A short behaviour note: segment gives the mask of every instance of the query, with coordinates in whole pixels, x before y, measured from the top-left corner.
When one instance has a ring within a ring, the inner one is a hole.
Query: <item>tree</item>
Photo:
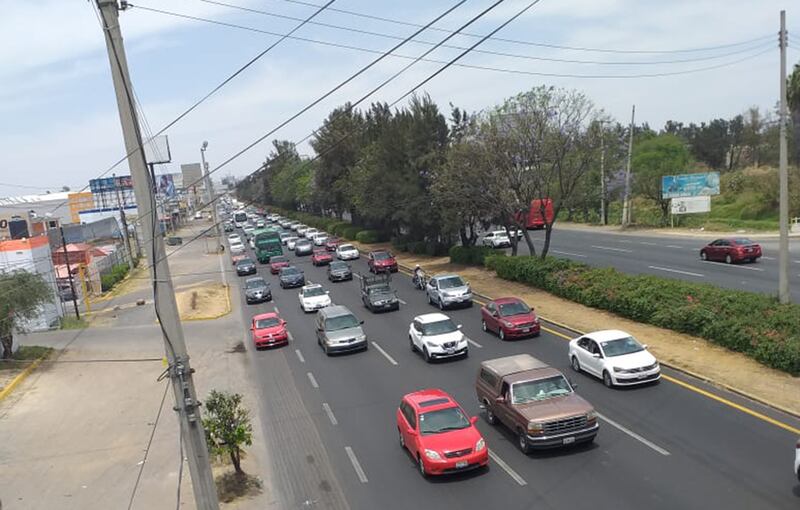
[[[202,421],[206,434],[206,440],[211,454],[221,456],[228,455],[237,474],[241,475],[245,473],[241,467],[241,456],[244,446],[250,446],[252,442],[252,428],[249,412],[242,404],[242,395],[237,393],[219,392],[213,389],[205,402],[205,416]]]
[[[794,65],[793,71],[787,80],[787,98],[790,116],[792,121],[793,131],[792,129],[794,144],[794,159],[796,164],[800,164],[800,63]]]
[[[46,280],[40,274],[19,270],[7,273],[0,273],[0,340],[3,349],[2,358],[7,359],[12,356],[13,336],[15,332],[21,332],[25,330],[25,322],[38,316],[42,305],[52,302],[54,298],[53,290]]]
[[[661,195],[661,186],[662,176],[685,173],[690,160],[690,155],[683,141],[675,135],[667,134],[662,134],[639,143],[635,145],[632,157],[632,169],[634,177],[633,188],[634,192],[640,196],[654,200],[659,204],[662,214],[662,220],[665,224],[669,214],[669,199],[663,199]]]

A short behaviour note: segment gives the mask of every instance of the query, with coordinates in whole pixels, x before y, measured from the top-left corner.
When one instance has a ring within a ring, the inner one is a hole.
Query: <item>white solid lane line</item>
[[[517,483],[521,486],[527,485],[527,482],[515,471],[493,451],[494,450],[489,449],[489,455],[494,462],[499,466]]]
[[[295,352],[298,358],[301,363],[305,363],[305,360],[300,350],[296,348]]]
[[[483,348],[483,346],[477,342],[469,338],[467,338],[468,343],[469,343],[478,348]]]
[[[635,241],[627,240],[618,240],[618,242],[628,244],[633,244],[634,242]]]
[[[640,442],[663,456],[669,456],[671,453],[650,441],[620,424],[597,412],[598,417],[607,423]]]
[[[375,341],[371,341],[372,344],[392,365],[397,366],[398,362],[393,358],[381,347]]]
[[[775,260],[775,258],[774,257],[764,256],[763,257],[763,254],[761,258],[765,260]]]
[[[657,246],[657,243],[651,242],[640,241],[639,244],[650,246]]]
[[[324,410],[332,424],[332,425],[337,426],[338,422],[332,411],[331,406],[327,403],[323,403],[322,406]]]
[[[587,256],[586,255],[568,252],[566,252],[555,250],[549,250],[553,253],[570,256],[585,258]]]
[[[277,314],[279,314],[280,313],[278,308],[276,305],[274,308],[274,312]]]
[[[591,248],[606,250],[611,251],[630,253],[632,253],[632,250],[619,248],[600,246],[595,245],[591,245]]]
[[[352,464],[361,483],[368,483],[368,479],[357,458],[354,452],[350,446],[346,446],[345,449],[348,456]]]
[[[319,387],[319,385],[316,380],[314,376],[310,371],[309,373],[308,371],[307,376],[313,388],[318,389]]]
[[[684,249],[684,247],[676,245],[667,245],[664,247],[668,248],[677,249]]]
[[[685,271],[657,266],[648,266],[648,268],[663,271],[681,274],[698,277],[704,277],[704,275],[702,274]]]
[[[707,264],[716,264],[722,267],[728,267],[756,271],[763,272],[764,268],[752,267],[744,265],[734,264],[723,264],[715,262],[709,261],[704,261],[700,261]]]
[[[403,300],[398,298],[399,303],[403,305],[407,305],[407,302]]]

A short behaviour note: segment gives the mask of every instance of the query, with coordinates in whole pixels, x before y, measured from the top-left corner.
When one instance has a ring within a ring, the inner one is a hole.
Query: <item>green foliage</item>
[[[469,265],[476,265],[480,266],[484,265],[485,258],[495,255],[495,252],[492,248],[483,246],[472,246],[468,247],[460,246],[454,246],[449,249],[450,262],[453,263]]]
[[[606,310],[637,321],[701,337],[732,350],[741,352],[768,366],[796,375],[800,375],[800,305],[781,305],[773,297],[749,292],[729,290],[705,284],[697,284],[645,275],[629,276],[612,269],[598,269],[564,259],[546,258],[492,256],[485,259],[486,268],[495,270],[501,278],[522,282],[585,305]]]
[[[382,242],[386,240],[386,236],[381,232],[377,230],[362,230],[356,234],[356,241],[367,244]]]
[[[84,329],[88,326],[87,322],[83,319],[78,319],[75,317],[67,316],[61,317],[61,328],[66,330],[71,329]]]
[[[128,273],[130,268],[128,264],[113,265],[109,273],[101,275],[101,288],[102,292],[106,292],[115,286],[119,282],[125,278]]]
[[[10,357],[13,344],[13,333],[22,329],[22,325],[25,321],[33,319],[39,315],[39,308],[46,303],[54,302],[54,291],[42,275],[21,270],[16,271],[0,273],[0,326],[0,342],[3,348],[2,358]]]
[[[362,230],[361,227],[355,226],[351,226],[343,229],[342,233],[342,237],[349,240],[355,240],[358,233]]]
[[[243,395],[236,393],[229,393],[212,390],[205,402],[204,409],[203,426],[205,430],[207,444],[211,454],[221,456],[228,455],[237,473],[243,473],[240,463],[243,446],[250,446],[252,442],[252,428],[249,411],[242,404]]]
[[[639,143],[635,145],[632,160],[632,166],[635,170],[634,192],[640,196],[656,201],[660,206],[662,214],[662,223],[667,224],[669,211],[669,200],[661,199],[661,185],[663,176],[686,173],[690,158],[689,152],[683,141],[675,135],[667,134],[662,134]]]

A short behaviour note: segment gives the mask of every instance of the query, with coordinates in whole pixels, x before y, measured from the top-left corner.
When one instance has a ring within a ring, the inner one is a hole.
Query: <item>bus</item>
[[[234,220],[234,224],[236,228],[241,228],[247,225],[247,220],[248,220],[246,211],[240,209],[234,212],[233,218]]]
[[[271,257],[282,255],[283,251],[280,239],[280,230],[272,227],[265,227],[254,231],[253,236],[254,241],[256,258],[261,263],[269,263]]]
[[[534,229],[544,229],[547,224],[552,224],[554,220],[554,213],[552,200],[548,197],[543,199],[534,199],[531,203],[529,210],[519,213],[517,217],[518,221],[524,222],[525,228],[529,230]]]

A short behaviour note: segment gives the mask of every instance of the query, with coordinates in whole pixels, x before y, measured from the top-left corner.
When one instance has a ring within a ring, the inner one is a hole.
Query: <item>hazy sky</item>
[[[789,0],[543,0],[499,34],[479,48],[488,52],[468,54],[460,63],[488,68],[452,67],[423,87],[448,114],[448,102],[469,110],[481,110],[519,92],[541,84],[581,89],[612,116],[626,123],[635,102],[638,119],[658,129],[668,118],[691,123],[735,115],[753,104],[771,110],[779,96],[777,34],[780,9],[786,8],[790,38],[789,66],[800,59],[800,36],[794,39],[792,27],[800,27],[800,10]],[[91,2],[56,0],[21,1],[0,0],[0,154],[0,196],[30,194],[67,185],[77,190],[108,168],[124,151],[104,40]],[[208,158],[212,168],[267,132],[376,57],[374,53],[319,44],[325,42],[383,52],[414,31],[415,27],[327,10],[314,21],[359,30],[354,32],[328,26],[306,25],[295,36],[318,41],[286,40],[168,132],[173,161],[161,171],[177,171],[180,164],[198,161],[201,141],[209,140]],[[120,15],[134,87],[152,132],[158,130],[277,38],[266,34],[172,17],[133,7]],[[313,130],[334,106],[355,99],[408,63],[407,59],[390,57],[217,173],[242,176],[256,169],[269,151],[271,138],[299,140]],[[284,34],[298,22],[195,0],[144,0],[131,3]],[[457,1],[395,1],[337,0],[331,7],[423,25]],[[422,61],[369,99],[392,102],[442,65]],[[221,0],[228,3],[289,17],[307,17],[315,8],[286,0]],[[527,4],[529,0],[507,0],[468,29],[471,34],[485,34]],[[469,0],[436,26],[453,30],[492,3],[486,0]],[[396,53],[416,57],[431,46],[411,42]],[[461,50],[442,47],[427,58],[443,61],[453,57]],[[436,43],[448,33],[430,30],[418,39]],[[457,35],[448,43],[462,48],[478,38]],[[708,69],[669,76],[641,76]],[[672,51],[723,46],[714,50]],[[566,46],[584,49],[553,48],[547,45]],[[115,173],[128,174],[123,165]]]

